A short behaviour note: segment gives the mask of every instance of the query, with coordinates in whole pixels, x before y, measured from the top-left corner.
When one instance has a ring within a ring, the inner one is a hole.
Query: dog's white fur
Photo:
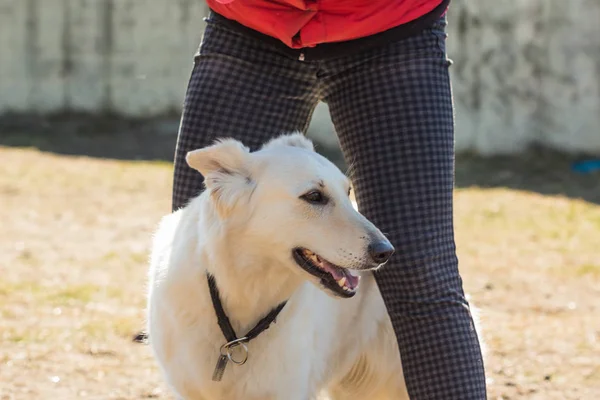
[[[187,163],[205,176],[206,190],[183,208],[163,218],[154,238],[149,279],[148,312],[149,341],[167,382],[180,398],[192,400],[241,399],[305,400],[327,395],[333,399],[407,399],[396,338],[379,291],[371,272],[364,269],[358,293],[351,299],[333,297],[293,261],[291,250],[298,246],[308,248],[333,263],[356,270],[364,267],[368,237],[384,237],[372,224],[356,211],[347,195],[349,181],[334,165],[316,153],[310,141],[299,134],[281,136],[252,153],[239,142],[229,139],[188,154]],[[228,364],[221,382],[211,380],[221,347],[226,341],[219,327],[207,286],[206,271],[214,275],[227,314],[238,335],[245,333],[281,301],[288,300],[276,323],[248,344],[249,358],[244,366]],[[330,201],[326,206],[314,206],[298,198],[320,182]]]

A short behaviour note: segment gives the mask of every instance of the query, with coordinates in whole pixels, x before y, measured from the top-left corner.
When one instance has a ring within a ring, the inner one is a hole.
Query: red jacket
[[[411,21],[430,12],[440,5],[442,0],[278,0],[207,0],[208,6],[217,13],[229,19],[234,20],[247,27],[276,38],[292,48],[314,47],[318,44],[351,40],[378,33]]]

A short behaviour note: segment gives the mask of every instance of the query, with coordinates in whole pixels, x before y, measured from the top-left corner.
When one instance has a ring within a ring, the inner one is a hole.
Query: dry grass
[[[0,399],[69,399],[83,397],[94,399],[119,399],[168,398],[147,347],[132,343],[131,336],[142,326],[147,252],[151,232],[161,215],[170,208],[171,169],[168,163],[115,161],[59,156],[34,150],[0,148],[0,197],[3,201],[0,210]],[[466,188],[456,192],[456,232],[465,287],[471,294],[471,300],[483,309],[484,335],[490,349],[487,364],[490,399],[600,399],[600,318],[598,296],[600,289],[600,206],[582,201],[515,190]]]
[[[457,240],[465,284],[474,302],[483,309],[484,336],[490,351],[487,365],[492,399],[600,399],[600,325],[598,295],[600,288],[600,256],[598,250],[600,234],[600,207],[582,201],[500,189],[492,190],[463,189],[457,192],[456,217]]]
[[[169,209],[170,171],[168,164],[108,161],[74,157],[61,157],[32,150],[1,149],[0,194],[2,198],[0,240],[0,303],[2,307],[0,318],[0,399],[68,399],[82,397],[101,399],[135,399],[156,397],[161,387],[160,379],[147,347],[132,343],[130,336],[143,325],[144,289],[148,246],[151,232],[160,215]]]

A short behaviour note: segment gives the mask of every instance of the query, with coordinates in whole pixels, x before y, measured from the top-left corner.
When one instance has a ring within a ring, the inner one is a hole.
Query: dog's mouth
[[[345,268],[340,267],[329,262],[315,253],[307,249],[301,248],[297,248],[293,250],[293,256],[297,264],[308,273],[320,279],[320,283],[336,295],[345,298],[349,298],[355,295],[359,285],[360,276],[353,275],[351,271]]]

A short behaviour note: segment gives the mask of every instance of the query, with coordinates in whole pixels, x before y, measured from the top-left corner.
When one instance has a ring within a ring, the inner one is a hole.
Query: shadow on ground
[[[173,115],[141,120],[130,119],[109,115],[98,116],[61,114],[53,116],[7,115],[0,117],[0,146],[34,147],[40,150],[60,154],[131,160],[158,160],[172,162],[178,125],[177,116]],[[502,187],[535,192],[546,195],[562,195],[600,204],[600,172],[585,174],[576,173],[571,169],[573,162],[592,157],[584,154],[574,155],[539,147],[533,147],[517,156],[505,156],[483,157],[471,154],[459,154],[456,161],[456,188],[476,186],[486,188]],[[338,164],[341,168],[345,168],[339,149],[319,145],[320,152]]]
[[[600,204],[600,170],[584,174],[573,171],[572,167],[575,162],[588,159],[598,158],[598,155],[572,154],[565,154],[558,151],[540,147],[533,147],[517,156],[496,156],[486,158],[470,154],[462,154],[456,157],[456,187],[470,187],[475,186],[485,188],[505,187],[507,188],[535,192],[546,195],[561,195],[573,198],[579,198],[592,203]]]
[[[43,151],[67,155],[81,155],[93,157],[129,160],[153,160],[172,161],[175,148],[175,141],[178,129],[178,119],[174,116],[158,117],[154,119],[130,119],[112,115],[100,115],[66,114],[43,116],[6,114],[0,118],[0,146],[33,147]]]

